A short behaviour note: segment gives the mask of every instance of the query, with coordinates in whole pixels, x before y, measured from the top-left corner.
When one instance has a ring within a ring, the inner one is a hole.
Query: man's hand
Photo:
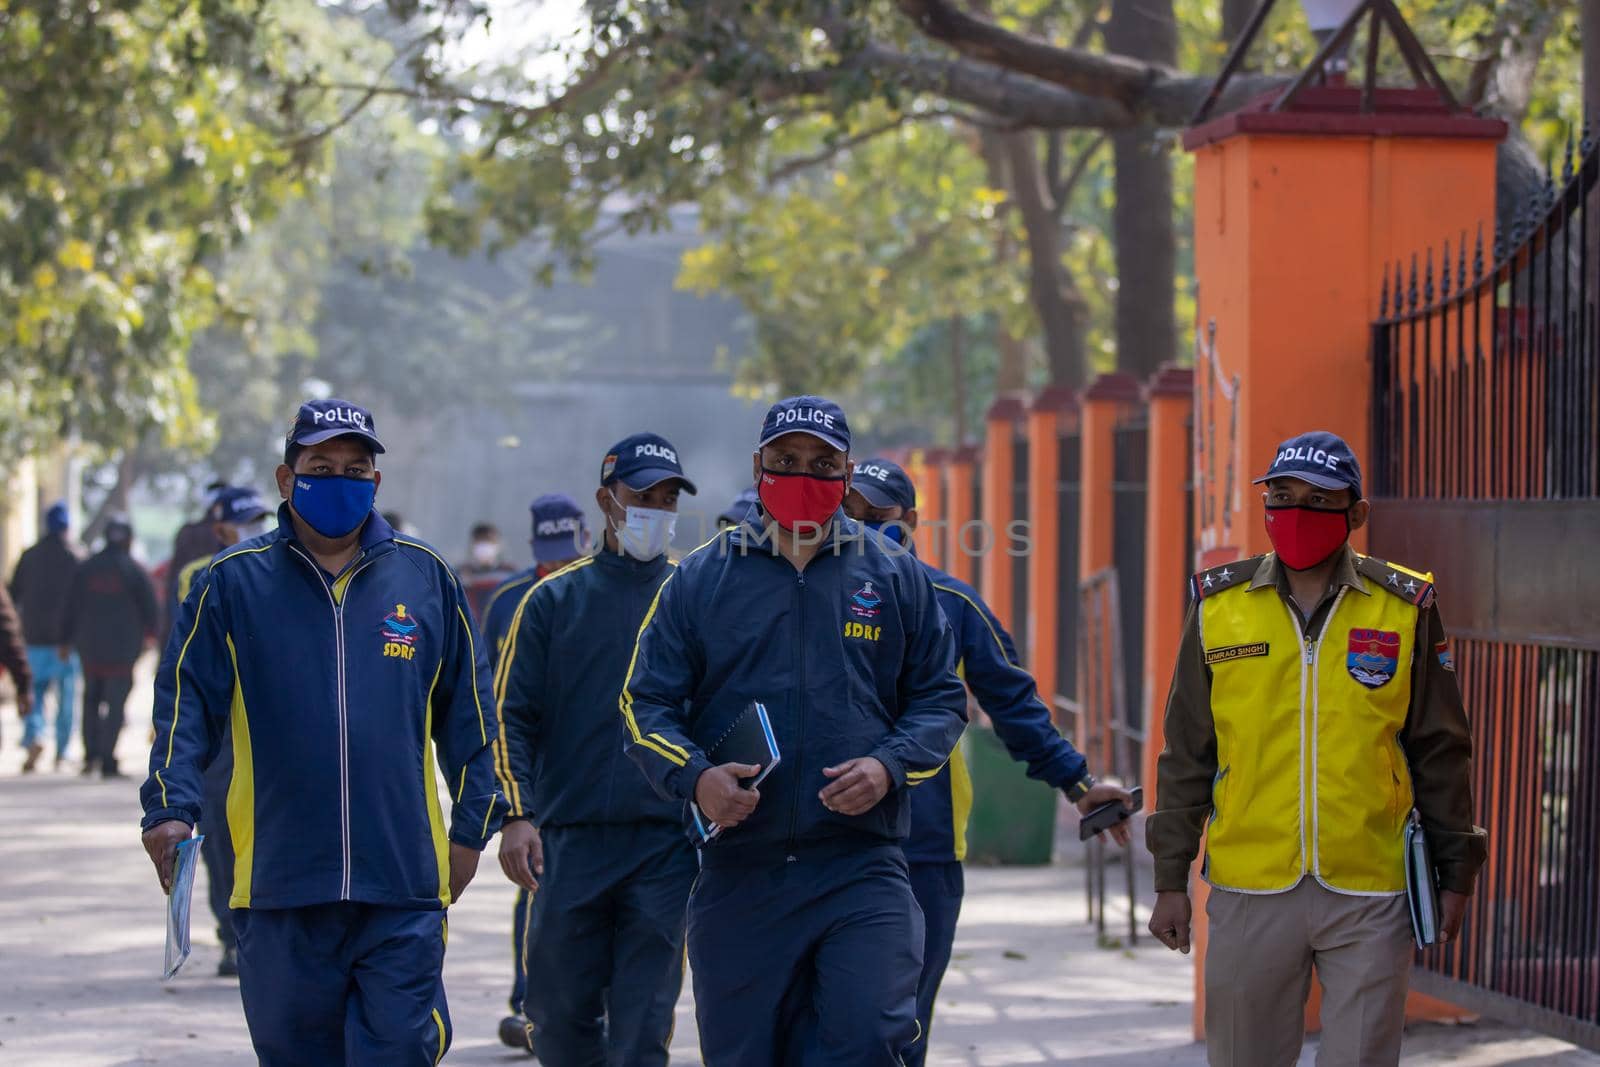
[[[530,820],[521,818],[503,823],[499,852],[499,861],[503,871],[510,881],[529,892],[538,890],[538,877],[543,875],[544,863],[541,836]]]
[[[152,826],[142,834],[142,843],[156,870],[163,893],[171,893],[172,879],[178,844],[192,836],[192,827],[180,820],[170,819]]]
[[[1114,801],[1119,802],[1131,810],[1134,802],[1131,793],[1115,783],[1103,782],[1096,784],[1081,798],[1075,803],[1080,815],[1087,815],[1096,808]],[[1107,829],[1114,841],[1120,846],[1126,847],[1131,841],[1130,821],[1126,818]]]
[[[871,810],[887,795],[892,785],[890,774],[880,761],[872,757],[861,757],[823,770],[823,775],[834,780],[818,794],[824,806],[831,811],[848,816],[857,816]]]
[[[1468,895],[1444,889],[1441,894],[1441,906],[1439,939],[1443,944],[1456,940],[1462,927],[1469,898]]]
[[[1188,954],[1191,948],[1191,930],[1192,908],[1187,892],[1159,892],[1148,926],[1151,933],[1160,941],[1171,949]]]
[[[450,891],[452,904],[459,902],[464,891],[475,875],[481,855],[480,851],[451,841],[449,855],[450,865]]]
[[[759,791],[753,788],[745,789],[740,786],[741,780],[753,777],[761,771],[760,766],[735,763],[726,763],[709,769],[702,773],[695,784],[695,800],[704,816],[723,828],[733,828],[752,815],[760,799]]]

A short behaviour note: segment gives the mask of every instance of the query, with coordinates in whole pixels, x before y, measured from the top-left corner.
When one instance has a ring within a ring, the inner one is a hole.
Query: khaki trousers
[[[1310,991],[1313,965],[1323,986],[1321,1046],[1316,1061],[1318,1067],[1391,1067],[1398,1065],[1413,947],[1406,897],[1351,896],[1332,892],[1308,875],[1295,889],[1282,894],[1260,895],[1213,889],[1208,901],[1209,935],[1205,966],[1205,1022],[1210,1067],[1292,1067],[1299,1059],[1304,1037],[1304,1007]]]

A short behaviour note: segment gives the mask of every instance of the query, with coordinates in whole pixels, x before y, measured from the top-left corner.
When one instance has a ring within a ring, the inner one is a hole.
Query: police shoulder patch
[[[1250,581],[1264,558],[1264,554],[1224,564],[1195,574],[1190,581],[1191,599],[1202,600],[1223,590]]]
[[[1397,596],[1422,610],[1432,605],[1435,592],[1432,574],[1417,571],[1370,556],[1358,555],[1356,569],[1360,574],[1392,595]]]

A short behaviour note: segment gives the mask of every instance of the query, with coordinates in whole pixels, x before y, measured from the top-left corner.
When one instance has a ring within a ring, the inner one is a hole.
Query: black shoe
[[[129,776],[114,767],[107,767],[102,772],[103,779],[125,779]]]
[[[239,977],[237,949],[235,945],[228,945],[224,949],[217,971],[218,977]]]
[[[511,1015],[502,1019],[499,1025],[499,1038],[506,1047],[532,1052],[530,1037],[531,1025],[523,1015]]]

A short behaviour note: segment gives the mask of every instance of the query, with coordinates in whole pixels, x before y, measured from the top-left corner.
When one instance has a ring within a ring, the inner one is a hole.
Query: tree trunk
[[[994,317],[996,346],[999,356],[995,387],[996,394],[1023,391],[1027,380],[1028,348],[1025,340],[1012,334],[1003,315]],[[1009,164],[1000,134],[984,130],[976,147],[985,162],[990,187],[999,190],[1011,190]],[[1014,260],[1017,250],[1008,230],[1002,229],[996,241],[996,264],[1008,264]]]
[[[143,445],[136,445],[123,452],[117,463],[116,480],[81,535],[81,543],[87,546],[98,540],[110,518],[117,515],[124,515],[128,512],[131,489],[142,474],[143,462]]]
[[[997,135],[1006,153],[1011,179],[1011,190],[1024,223],[1029,249],[1030,298],[1043,332],[1051,385],[1080,388],[1088,380],[1089,368],[1085,333],[1086,303],[1062,260],[1061,226],[1049,194],[1038,151],[1038,135],[1030,130]]]
[[[1111,137],[1115,159],[1115,193],[1113,225],[1118,281],[1115,318],[1118,368],[1143,379],[1178,354],[1178,335],[1175,317],[1176,273],[1176,235],[1173,217],[1172,168],[1168,149],[1150,126],[1115,132]],[[1172,0],[1114,0],[1105,32],[1107,49],[1156,63],[1176,65],[1177,53],[1176,25]]]

